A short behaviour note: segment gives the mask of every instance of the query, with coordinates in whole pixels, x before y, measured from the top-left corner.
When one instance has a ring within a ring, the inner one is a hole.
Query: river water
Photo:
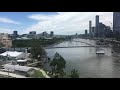
[[[113,50],[109,47],[104,48],[105,52],[105,55],[96,55],[96,48],[94,47],[78,47],[76,48],[58,48],[46,49],[47,53],[50,58],[53,58],[54,54],[57,52],[61,55],[63,56],[67,63],[66,64],[65,72],[67,72],[67,74],[70,74],[70,71],[75,68],[75,69],[79,71],[80,77],[81,78],[120,78],[120,55],[118,54],[111,53],[111,50]],[[91,40],[81,39],[75,39],[73,43],[73,41],[70,42],[70,41],[63,42],[59,44],[54,46],[54,47],[58,46],[60,46],[58,47],[63,46],[61,47],[66,46],[64,47],[69,46],[73,46],[77,45],[79,46],[83,46],[87,45],[85,43],[77,42],[75,41],[79,41],[77,40],[84,42],[86,42],[90,44],[95,45],[95,41]],[[49,64],[48,66],[46,63],[46,68],[50,70]]]

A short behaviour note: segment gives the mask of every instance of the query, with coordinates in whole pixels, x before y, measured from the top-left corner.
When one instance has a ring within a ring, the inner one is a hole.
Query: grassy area
[[[31,77],[36,78],[45,78],[42,73],[43,72],[38,71],[40,70],[35,70],[34,74],[31,75]]]

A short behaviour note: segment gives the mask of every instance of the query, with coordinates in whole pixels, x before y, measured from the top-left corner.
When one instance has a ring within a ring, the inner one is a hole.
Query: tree
[[[1,42],[0,44],[0,48],[4,46]]]
[[[63,77],[65,73],[64,72],[63,68],[65,68],[66,62],[62,56],[57,53],[55,53],[54,57],[51,63],[50,64],[51,68],[52,66],[52,75],[54,72],[57,76],[56,77],[60,76]]]
[[[71,73],[70,77],[73,78],[79,78],[79,75],[78,70],[73,69],[71,72]]]
[[[33,59],[37,59],[40,63],[41,60],[43,62],[44,58],[46,58],[46,52],[40,45],[38,46],[39,45],[34,45],[33,47],[32,45],[31,52],[31,56]]]

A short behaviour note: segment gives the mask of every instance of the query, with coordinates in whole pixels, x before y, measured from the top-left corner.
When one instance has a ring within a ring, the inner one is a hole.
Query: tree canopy
[[[30,52],[31,52],[31,56],[33,59],[37,59],[39,61],[43,61],[43,60],[46,56],[46,52],[41,46],[37,45],[33,45]]]
[[[55,73],[58,77],[58,75],[62,77],[65,75],[63,74],[65,74],[63,69],[65,68],[66,62],[62,56],[57,53],[55,53],[54,57],[51,63],[50,64],[51,68],[52,66],[52,74]]]
[[[73,78],[79,78],[79,75],[78,70],[73,69],[71,72],[71,73],[70,77]]]
[[[31,47],[35,44],[43,46],[52,45],[50,44],[55,44],[56,43],[64,40],[64,38],[57,38],[49,39],[45,39],[39,38],[41,39],[37,39],[23,40],[14,40],[12,41],[13,45],[12,47]]]

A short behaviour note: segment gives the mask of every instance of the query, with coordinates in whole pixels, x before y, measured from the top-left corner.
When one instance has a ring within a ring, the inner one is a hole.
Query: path
[[[9,72],[9,76],[17,78],[27,78],[27,77],[20,75],[19,75],[12,73]],[[2,75],[4,75],[8,76],[8,72],[4,72],[0,71],[1,76]]]
[[[43,76],[47,77],[45,78],[50,78],[46,73],[45,71],[39,68],[35,68],[33,69],[38,70],[42,72]]]

